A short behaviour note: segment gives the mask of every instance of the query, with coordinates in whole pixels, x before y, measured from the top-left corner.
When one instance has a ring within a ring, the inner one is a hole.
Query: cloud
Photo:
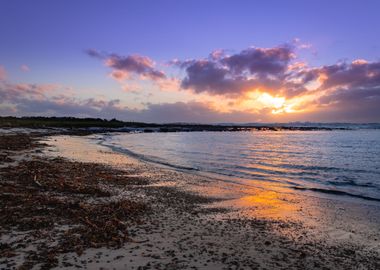
[[[218,50],[213,50],[215,51],[211,52],[209,57],[214,60],[216,60],[220,59],[226,55],[226,51],[222,49],[216,49]]]
[[[322,117],[327,114],[326,120],[333,119],[337,121],[343,121],[348,122],[352,121],[367,122],[380,122],[380,85],[375,87],[365,88],[350,88],[346,89],[342,88],[321,97],[318,101],[320,108],[315,114],[315,116]]]
[[[321,88],[330,88],[337,87],[356,88],[371,87],[375,87],[380,85],[380,62],[368,62],[364,60],[361,59],[353,61],[352,63],[341,63],[333,65],[327,66],[322,67],[318,69],[318,73],[324,75],[326,78]]]
[[[171,63],[185,71],[185,75],[181,82],[181,88],[191,90],[195,93],[205,92],[212,95],[223,95],[231,97],[238,97],[256,89],[274,95],[282,96],[288,99],[317,93],[328,94],[340,88],[363,88],[376,87],[380,85],[380,62],[371,62],[361,59],[356,60],[351,63],[340,63],[318,67],[308,67],[306,63],[298,61],[294,52],[295,46],[284,45],[279,47],[269,48],[262,48],[252,47],[228,56],[224,51],[219,50],[211,53],[209,58],[182,61],[178,60]]]
[[[114,54],[107,58],[105,62],[107,66],[112,67],[115,71],[122,72],[128,74],[132,73],[140,75],[148,78],[152,80],[163,79],[166,77],[164,73],[154,68],[154,62],[149,58],[145,56],[135,55],[130,55],[125,57]]]
[[[133,94],[138,94],[140,90],[140,85],[134,83],[130,83],[128,84],[124,84],[122,87],[123,91],[128,92],[135,93]]]
[[[28,65],[24,64],[20,66],[20,70],[24,72],[29,72],[30,71],[30,67]]]
[[[292,43],[293,43],[294,46],[299,49],[310,49],[314,46],[311,45],[313,44],[307,43],[302,42],[300,38],[294,38]]]
[[[59,87],[57,85],[49,84],[32,84],[20,83],[14,84],[7,82],[2,82],[0,85],[0,97],[1,97],[0,101],[7,102],[11,103],[16,102],[20,99],[28,98],[33,99],[41,99],[45,98],[45,94]]]
[[[162,123],[175,122],[202,123],[210,123],[233,122],[256,122],[264,119],[267,115],[261,115],[249,112],[242,111],[222,112],[214,109],[210,104],[203,102],[181,102],[157,104],[149,104],[147,108],[139,112],[138,119],[145,121],[153,121],[149,119],[154,119],[154,121]]]
[[[335,91],[328,95],[322,96],[319,100],[320,105],[338,104],[343,104],[350,105],[357,104],[364,101],[372,101],[379,102],[380,105],[380,86],[372,88],[366,88],[342,89]]]
[[[7,78],[7,74],[5,69],[4,67],[0,65],[0,81],[2,81],[6,79]]]
[[[171,91],[173,92],[180,91],[181,87],[180,83],[181,85],[180,79],[176,78],[165,78],[167,79],[157,81],[156,83],[160,90],[161,89],[163,91]]]
[[[288,95],[299,94],[307,90],[302,85],[289,81],[295,76],[299,74],[295,71],[289,72],[290,62],[296,57],[292,46],[288,45],[285,45],[273,48],[262,48],[252,47],[231,55],[227,55],[224,51],[219,50],[211,53],[209,58],[205,59],[180,61],[178,60],[172,63],[180,68],[184,69],[186,74],[181,83],[182,88],[192,90],[196,93],[206,92],[213,95],[239,96],[246,92],[261,88],[268,92],[277,94]]]
[[[106,56],[106,54],[102,53],[95,49],[88,49],[84,51],[86,52],[85,53],[90,56],[96,58],[100,59],[104,59]]]
[[[248,112],[220,112],[214,109],[209,103],[201,102],[179,102],[154,104],[148,103],[145,108],[139,110],[130,108],[122,104],[122,101],[118,99],[108,100],[91,98],[83,99],[58,93],[62,92],[60,86],[31,84],[14,84],[8,83],[0,83],[0,113],[3,115],[28,116],[63,116],[113,118],[129,121],[158,122],[191,122],[204,123],[228,121],[234,122],[251,121],[257,121],[259,116]]]
[[[182,70],[174,78],[160,71],[154,61],[148,57],[134,54],[125,56],[100,52],[95,50],[88,50],[86,54],[103,61],[105,65],[111,69],[110,76],[119,81],[124,91],[135,94],[146,90],[145,80],[152,81],[160,90],[165,89],[175,92],[186,90],[186,100],[196,100],[184,103],[181,95],[170,95],[171,103],[143,103],[144,108],[137,110],[124,105],[124,100],[111,100],[88,98],[78,98],[62,90],[62,86],[38,84],[15,84],[7,81],[4,67],[0,67],[0,110],[2,114],[8,110],[10,114],[29,115],[63,115],[119,118],[123,120],[154,122],[228,122],[283,121],[380,121],[380,62],[372,62],[360,59],[350,62],[342,62],[330,65],[311,67],[296,57],[297,46],[293,44],[267,48],[250,47],[239,52],[232,53],[225,50],[217,50],[210,53],[207,58],[182,60],[177,59],[169,62],[169,70]]]
[[[196,94],[204,92],[213,95],[224,95],[237,100],[246,99],[248,94],[254,89],[276,96],[283,97],[287,100],[298,99],[302,102],[291,107],[304,110],[314,107],[313,115],[307,112],[303,114],[313,120],[316,114],[320,120],[331,121],[350,121],[362,121],[369,119],[380,122],[380,62],[371,62],[361,59],[354,60],[350,63],[344,62],[318,67],[310,67],[305,63],[298,60],[294,52],[294,47],[285,45],[273,48],[250,48],[228,56],[224,51],[212,52],[208,58],[195,60],[178,61],[171,63],[185,71],[185,76],[181,82],[181,88],[190,89]],[[302,114],[297,114],[298,119],[305,119]],[[284,115],[283,120],[291,118]],[[302,101],[303,97],[308,99]]]
[[[86,52],[89,56],[101,59],[103,59],[106,66],[110,67],[112,69],[111,76],[112,77],[117,80],[123,80],[130,77],[132,75],[138,75],[142,78],[153,80],[165,79],[166,75],[161,71],[155,68],[155,62],[148,57],[135,54],[126,56],[122,56],[117,54],[105,54],[89,48]]]
[[[195,101],[153,104],[149,103],[142,109],[132,109],[124,105],[120,99],[109,100],[96,98],[81,99],[74,96],[68,96],[64,94],[57,94],[65,91],[60,91],[61,87],[53,85],[23,84],[0,83],[0,113],[3,115],[30,116],[34,115],[55,116],[96,117],[112,119],[116,118],[128,121],[159,122],[184,122],[207,123],[230,122],[270,122],[293,121],[356,121],[363,122],[370,121],[375,122],[380,120],[380,109],[378,105],[380,101],[380,88],[368,90],[364,89],[341,89],[333,92],[318,100],[319,110],[302,114],[273,115],[270,110],[265,108],[254,112],[247,110],[235,110],[224,112],[217,110],[211,103]]]
[[[257,75],[261,77],[270,75],[278,77],[282,77],[284,74],[291,59],[295,57],[293,51],[292,47],[285,45],[284,46],[275,48],[249,48],[237,54],[221,58],[221,62],[225,64],[233,74],[237,74],[240,75],[246,72],[251,75]]]
[[[185,89],[192,89],[195,93],[207,92],[211,94],[229,94],[231,95],[244,91],[242,90],[248,86],[248,80],[244,78],[232,78],[228,76],[229,70],[224,67],[213,61],[205,60],[196,60],[188,64],[186,68],[186,76],[181,83],[181,87]]]
[[[66,116],[86,117],[105,118],[122,118],[125,113],[130,111],[125,108],[120,106],[120,100],[117,99],[108,101],[92,99],[86,99],[82,100],[73,98],[61,97],[63,98],[55,97],[51,99],[39,100],[25,100],[17,105],[17,109],[25,112],[29,115],[37,115]]]
[[[20,116],[27,115],[48,115],[52,116],[56,115],[89,116],[101,116],[96,113],[100,111],[104,108],[111,107],[117,108],[117,104],[121,101],[115,100],[108,101],[91,99],[80,99],[64,94],[57,94],[57,92],[66,92],[61,90],[66,90],[60,86],[48,84],[15,84],[7,82],[0,83],[0,110],[3,115],[16,115]]]
[[[103,60],[106,66],[112,68],[110,76],[124,85],[124,80],[150,80],[162,90],[166,90],[165,86],[171,86],[170,89],[187,90],[191,90],[196,94],[204,92],[213,95],[223,95],[231,97],[237,97],[243,95],[248,91],[252,91],[256,89],[261,88],[270,93],[292,96],[298,95],[307,90],[302,85],[286,80],[296,74],[296,71],[289,75],[289,67],[290,63],[295,57],[294,46],[287,44],[272,48],[263,48],[251,47],[234,54],[228,54],[226,50],[219,49],[211,52],[208,58],[204,59],[195,59],[182,61],[177,59],[168,62],[168,65],[174,67],[185,70],[185,77],[169,77],[163,72],[157,69],[153,60],[146,56],[136,55],[123,56],[116,54],[103,53],[92,49],[85,51],[89,56]]]

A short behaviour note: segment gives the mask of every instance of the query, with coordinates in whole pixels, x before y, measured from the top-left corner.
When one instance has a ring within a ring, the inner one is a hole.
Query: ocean
[[[100,143],[116,151],[133,156],[142,160],[170,167],[174,169],[230,181],[242,181],[247,184],[259,186],[265,183],[265,187],[286,189],[313,195],[330,196],[337,198],[349,198],[376,202],[380,202],[380,129],[357,129],[351,130],[316,131],[261,131],[239,132],[189,132],[167,133],[122,133],[105,135]]]

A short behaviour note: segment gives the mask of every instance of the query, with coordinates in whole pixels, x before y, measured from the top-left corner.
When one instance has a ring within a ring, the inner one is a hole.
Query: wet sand
[[[85,137],[75,136],[40,137],[46,145],[27,145],[18,149],[3,151],[6,166],[1,168],[2,205],[9,204],[2,207],[0,268],[10,269],[22,266],[24,270],[33,267],[57,268],[116,269],[380,269],[380,210],[378,205],[357,201],[338,201],[332,198],[318,198],[308,194],[274,191],[264,186],[254,187],[238,183],[217,180],[153,165],[116,153],[96,143],[97,134]],[[18,194],[24,194],[27,199],[18,204],[12,203]]]

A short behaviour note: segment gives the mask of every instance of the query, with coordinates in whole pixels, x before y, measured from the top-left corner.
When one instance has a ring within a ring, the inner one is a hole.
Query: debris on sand
[[[111,186],[126,186],[125,173],[103,165],[74,162],[60,158],[33,158],[35,159],[20,161],[17,165],[2,168],[0,172],[0,237],[7,236],[9,241],[0,244],[0,257],[5,259],[19,255],[21,249],[24,254],[24,261],[20,269],[29,269],[38,264],[42,264],[41,268],[50,269],[58,264],[57,256],[62,253],[73,252],[80,254],[87,248],[94,247],[118,248],[130,239],[128,233],[129,226],[134,223],[139,222],[142,215],[146,213],[148,208],[145,203],[125,198],[113,199],[114,193],[104,187],[104,182]],[[0,149],[23,150],[39,146],[31,136],[15,136],[0,136]]]
[[[10,134],[8,135],[4,135],[0,136],[0,150],[7,150],[11,151],[24,150],[34,148],[42,145],[38,140],[36,137],[31,136],[24,134]]]
[[[232,187],[225,183],[221,185],[213,179],[207,180],[198,176],[151,166],[126,162],[121,158],[123,166],[115,167],[95,163],[73,161],[63,158],[55,158],[37,154],[40,150],[39,135],[24,134],[6,138],[0,135],[0,158],[10,161],[0,167],[0,269],[49,269],[53,268],[120,269],[380,269],[380,258],[378,248],[369,249],[351,240],[331,242],[322,237],[315,237],[316,229],[293,219],[278,219],[257,215],[257,208],[224,208],[225,196],[216,197]],[[89,144],[75,151],[89,150],[97,158],[88,160],[102,161],[111,157]],[[87,141],[80,137],[67,136],[69,140]],[[118,157],[113,152],[111,158]]]

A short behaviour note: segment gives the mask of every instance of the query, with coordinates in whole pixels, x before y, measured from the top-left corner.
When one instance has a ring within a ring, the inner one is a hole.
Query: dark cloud
[[[365,122],[380,122],[380,86],[371,88],[362,88],[340,89],[322,97],[318,101],[321,108],[316,112],[316,116],[322,117],[323,113],[318,112],[320,111],[329,115],[329,119],[334,119],[337,121],[344,121],[348,122],[352,121]]]
[[[132,121],[159,122],[244,122],[267,121],[362,121],[380,121],[380,62],[368,62],[363,60],[318,67],[308,67],[304,63],[294,62],[293,47],[285,45],[273,48],[249,48],[238,53],[230,54],[222,50],[213,51],[208,58],[182,61],[178,60],[169,63],[185,71],[184,77],[180,79],[182,89],[190,89],[195,93],[207,92],[212,95],[223,95],[238,100],[245,96],[246,92],[258,89],[274,96],[278,95],[287,99],[317,94],[318,98],[311,102],[312,108],[316,107],[314,112],[272,115],[270,107],[256,113],[241,111],[219,112],[211,108],[209,104],[198,102],[183,102],[152,104],[146,104],[145,109],[135,110],[124,106],[121,100],[105,100],[92,98],[81,99],[66,95],[64,89],[56,85],[18,84],[7,82],[4,69],[0,69],[0,113],[14,115],[46,115],[115,118]],[[102,60],[112,70],[111,74],[115,79],[122,80],[133,75],[146,79],[155,80],[157,84],[170,81],[165,74],[157,69],[154,62],[146,56],[134,55],[124,56],[99,52],[95,50],[87,50],[86,54]],[[301,106],[311,105],[306,100]]]
[[[307,94],[321,94],[320,98],[313,103],[318,107],[313,113],[289,114],[282,118],[291,121],[299,120],[308,121],[345,121],[364,122],[369,121],[376,122],[380,121],[380,62],[368,62],[364,60],[356,60],[350,63],[338,63],[333,65],[310,68],[302,65],[298,68],[291,69],[291,60],[294,56],[290,47],[286,47],[282,49],[276,48],[272,50],[267,49],[266,54],[259,49],[246,50],[238,54],[227,56],[220,54],[209,59],[185,61],[180,63],[180,67],[185,68],[186,76],[182,81],[182,87],[187,89],[192,88],[196,93],[207,92],[211,94],[229,95],[234,94],[239,95],[253,88],[262,88],[266,92],[277,94],[290,98]],[[311,83],[318,83],[313,90],[308,90],[306,86]]]
[[[358,95],[356,94],[351,97],[336,96],[336,98],[344,98],[342,99],[335,99],[337,102],[325,104],[316,110],[310,113],[298,116],[299,120],[308,121],[331,122],[357,122],[366,123],[373,122],[380,122],[380,105],[379,107],[380,100],[379,96],[373,97],[362,98],[358,100],[354,100],[352,97]]]
[[[350,105],[361,102],[366,101],[376,101],[380,106],[380,86],[376,86],[378,87],[363,89],[364,88],[344,89],[337,90],[329,94],[324,96],[319,99],[319,103],[323,105],[336,104],[343,104]]]
[[[362,60],[357,60],[350,63],[342,63],[334,65],[326,66],[320,68],[319,73],[325,75],[326,79],[319,89],[327,92],[317,102],[320,106],[319,112],[316,112],[316,116],[322,117],[327,114],[331,119],[339,121],[380,122],[380,62],[369,62]]]
[[[98,50],[92,49],[89,49],[85,50],[85,53],[92,57],[102,59],[105,57],[106,57],[106,55],[102,53],[101,54]]]
[[[196,93],[205,92],[217,95],[237,95],[258,88],[264,88],[266,92],[287,94],[285,86],[289,86],[290,82],[286,79],[292,75],[287,73],[288,67],[291,60],[294,56],[293,50],[291,46],[285,45],[281,47],[271,48],[249,48],[233,55],[226,55],[224,51],[220,50],[211,53],[209,59],[178,61],[172,63],[185,70],[186,74],[181,83],[182,88],[187,89],[193,89]],[[289,93],[293,95],[307,90],[300,85],[293,84]]]
[[[209,107],[209,105],[201,102],[177,102],[175,103],[150,104],[143,110],[136,114],[136,118],[148,122],[154,121],[159,123],[172,122],[202,123],[214,123],[226,121],[231,122],[256,121],[258,120],[257,115],[247,113],[239,112],[225,113],[216,111]]]
[[[326,75],[327,79],[322,86],[324,88],[328,88],[340,86],[344,86],[349,88],[366,87],[375,87],[380,85],[380,62],[369,63],[363,60],[356,60],[349,64],[345,63],[327,66],[323,67],[319,69],[319,73]]]
[[[98,117],[106,117],[103,112],[112,111],[116,113],[116,109],[120,107],[120,100],[103,101],[90,98],[81,100],[77,98],[63,95],[46,95],[54,90],[60,89],[59,86],[31,84],[20,84],[2,83],[0,86],[0,110],[2,115],[11,115],[24,116],[29,115],[64,116],[74,116],[83,117],[87,116]],[[117,117],[117,115],[113,115],[112,117]]]
[[[187,122],[206,123],[229,122],[260,122],[299,121],[331,121],[358,122],[376,122],[380,120],[380,88],[364,89],[340,89],[320,99],[319,103],[320,109],[310,113],[302,114],[272,115],[270,110],[266,109],[255,113],[242,111],[220,112],[213,109],[209,104],[200,102],[184,102],[153,104],[147,104],[145,108],[138,110],[123,106],[121,100],[103,100],[91,98],[83,99],[62,95],[45,95],[51,91],[52,86],[38,85],[13,85],[8,83],[0,85],[0,111],[2,115],[31,116],[43,115],[48,116],[64,116],[114,118],[129,121],[158,122]]]
[[[181,82],[181,86],[186,89],[191,88],[197,93],[203,92],[207,92],[213,94],[228,94],[237,93],[241,90],[244,89],[247,84],[247,80],[244,78],[232,78],[229,76],[229,70],[215,62],[206,60],[200,60],[198,61],[194,61],[186,67],[186,71],[187,75]]]
[[[79,99],[74,97],[62,95],[45,95],[50,91],[48,86],[44,85],[24,85],[22,86],[8,83],[6,84],[0,84],[0,113],[3,115],[28,116],[63,116],[113,118],[129,121],[136,121],[164,123],[171,122],[195,122],[200,123],[221,122],[226,121],[231,122],[254,121],[258,120],[258,116],[247,112],[238,112],[224,113],[216,111],[207,104],[199,102],[184,102],[153,104],[147,104],[143,110],[131,109],[123,105],[120,100],[116,99],[112,100],[103,100],[91,98],[87,99]]]
[[[206,59],[181,61],[176,60],[173,64],[185,70],[185,76],[182,80],[181,87],[185,89],[190,89],[197,93],[206,92],[213,95],[239,96],[249,91],[256,89],[275,95],[291,98],[315,92],[327,93],[329,95],[342,88],[351,89],[356,93],[364,95],[366,91],[372,92],[371,88],[380,86],[380,62],[369,62],[362,60],[357,60],[350,63],[342,63],[326,66],[309,68],[305,65],[294,65],[292,61],[295,57],[294,46],[285,45],[273,48],[249,48],[238,53],[228,55],[222,50],[215,51]],[[312,90],[308,88],[310,84],[315,86]],[[336,98],[341,96],[336,94]]]
[[[260,77],[264,76],[271,75],[278,77],[282,77],[287,68],[290,61],[294,56],[293,52],[292,47],[286,45],[282,47],[272,48],[250,48],[243,51],[237,54],[221,58],[221,62],[225,64],[229,68],[232,73],[237,74],[241,74],[247,71],[250,75],[255,74],[260,76]]]
[[[90,56],[95,58],[104,59],[105,65],[109,67],[113,70],[111,74],[114,78],[119,80],[124,79],[128,77],[133,74],[139,75],[147,78],[152,80],[165,79],[166,75],[161,71],[155,68],[155,64],[149,57],[138,55],[134,55],[122,56],[115,54],[105,54],[93,49],[90,49],[85,52]]]
[[[166,77],[164,73],[154,68],[154,62],[149,58],[145,56],[135,55],[130,55],[125,57],[113,54],[106,61],[106,65],[118,71],[137,74],[145,76],[153,80],[162,79]]]

